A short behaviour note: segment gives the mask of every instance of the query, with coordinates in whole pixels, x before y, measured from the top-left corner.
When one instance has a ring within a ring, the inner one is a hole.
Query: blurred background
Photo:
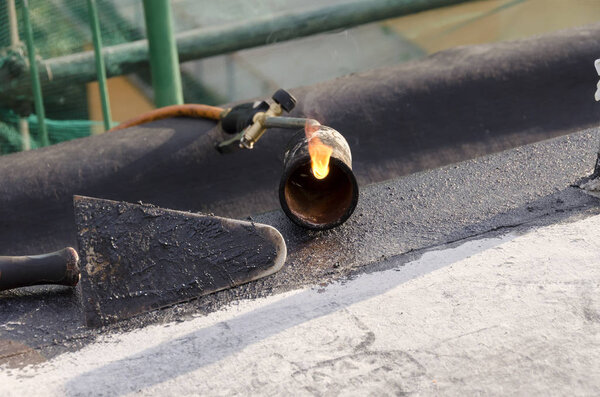
[[[181,63],[183,94],[185,103],[221,104],[256,97],[269,97],[278,88],[290,88],[312,84],[349,74],[410,61],[444,49],[465,45],[511,40],[600,21],[600,0],[485,0],[460,3],[350,28],[279,42],[276,34],[261,46]],[[98,133],[105,130],[98,82],[82,82],[75,78],[51,85],[55,70],[45,69],[43,61],[93,50],[87,0],[28,0],[29,12],[34,44],[42,78],[42,86],[45,123],[50,144]],[[0,154],[37,148],[44,145],[33,103],[33,94],[23,69],[26,31],[23,22],[23,0],[0,0]],[[171,0],[174,32],[178,35],[197,29],[212,29],[259,19],[289,15],[302,11],[352,3],[357,0],[250,0]],[[102,41],[105,49],[147,38],[142,0],[96,0]],[[113,125],[154,108],[155,101],[148,64],[135,66],[133,72],[107,79],[107,85]],[[77,67],[61,72],[77,74]],[[422,3],[428,0],[411,0]]]

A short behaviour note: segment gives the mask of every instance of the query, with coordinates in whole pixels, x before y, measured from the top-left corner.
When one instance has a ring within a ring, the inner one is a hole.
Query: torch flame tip
[[[308,148],[311,159],[311,167],[313,175],[318,179],[324,179],[328,175],[329,171],[329,165],[330,159],[333,149],[329,146],[321,142],[322,141],[316,136],[309,140],[308,144]]]
[[[317,179],[322,180],[329,174],[329,162],[333,149],[328,145],[324,144],[316,134],[321,128],[322,126],[317,120],[307,120],[305,127],[305,132],[308,143],[308,148],[311,159],[311,167],[313,176]]]

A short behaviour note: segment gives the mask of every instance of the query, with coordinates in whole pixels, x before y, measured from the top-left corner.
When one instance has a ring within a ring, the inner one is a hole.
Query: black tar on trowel
[[[249,282],[272,274],[282,267],[286,258],[286,244],[280,233],[271,226],[244,221],[160,208],[151,205],[135,204],[78,196],[74,196],[74,206],[78,235],[81,276],[80,283],[87,326],[100,326],[139,314],[196,298],[201,296]]]

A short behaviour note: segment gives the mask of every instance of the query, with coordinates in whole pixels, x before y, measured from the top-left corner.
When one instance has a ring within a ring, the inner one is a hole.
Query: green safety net
[[[91,49],[92,39],[86,0],[29,0],[30,15],[34,36],[34,42],[37,57],[43,59],[67,55]],[[43,95],[46,117],[46,122],[50,143],[56,143],[90,135],[94,132],[103,130],[101,121],[89,121],[87,93],[85,84],[66,85],[59,87],[44,87]],[[3,107],[0,106],[0,153],[4,154],[21,150],[28,146],[33,149],[40,146],[38,123],[31,98],[15,99],[13,103],[5,101]],[[108,46],[144,38],[144,32],[135,26],[143,26],[143,17],[142,2],[138,0],[97,0],[103,44]],[[3,0],[0,4],[0,65],[15,47],[11,44],[8,8],[8,0]],[[15,0],[21,50],[25,53],[23,20],[22,19],[22,0]],[[29,135],[21,126],[26,122]]]
[[[93,49],[87,0],[29,0],[30,17],[34,36],[34,43],[38,59],[46,59],[63,56]],[[103,131],[102,122],[90,120],[86,84],[65,84],[60,86],[43,86],[43,98],[50,144],[60,142]],[[142,0],[96,0],[103,46],[107,47],[146,38]],[[33,96],[16,99],[8,105],[0,105],[0,155],[24,149],[23,134],[19,127],[19,119],[24,118],[29,124],[30,147],[34,148],[40,145],[37,120],[33,106]],[[25,37],[22,15],[23,0],[0,0],[0,66],[14,51],[10,37],[10,23],[8,13],[8,1],[15,1],[21,50],[26,55],[24,41]],[[226,101],[223,96],[208,88],[193,74],[182,71],[184,101],[190,103],[218,104]],[[212,4],[211,0],[187,0],[174,3],[175,31],[198,26],[197,22],[187,19],[186,9]],[[142,67],[134,73],[138,83],[145,88],[151,87],[149,67]],[[220,23],[224,17],[233,18],[229,12],[217,13],[213,9],[211,23]]]
[[[0,109],[0,153],[5,154],[26,149],[35,149],[42,146],[39,137],[39,125],[37,115],[31,114],[26,117],[15,114],[12,110]],[[103,122],[86,120],[60,120],[46,119],[46,127],[49,133],[50,143],[53,144],[90,135],[95,131],[101,130]],[[26,129],[20,128],[23,123],[27,125]]]

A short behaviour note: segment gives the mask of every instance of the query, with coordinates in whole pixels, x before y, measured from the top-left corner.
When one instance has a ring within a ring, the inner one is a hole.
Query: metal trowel
[[[271,226],[244,221],[160,208],[151,205],[126,203],[80,196],[74,196],[74,208],[78,234],[81,274],[81,288],[87,326],[99,326],[149,311],[182,302],[268,276],[282,268],[286,258],[286,244],[280,233]]]

